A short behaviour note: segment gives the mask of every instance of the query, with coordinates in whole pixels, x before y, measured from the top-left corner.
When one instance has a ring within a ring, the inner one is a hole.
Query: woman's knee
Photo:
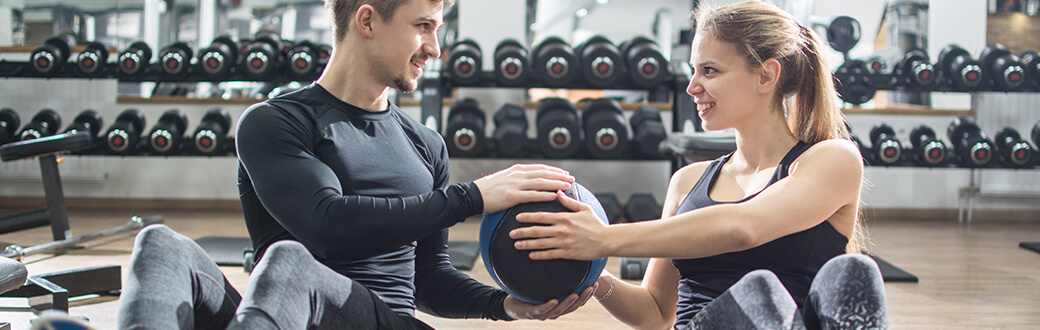
[[[770,293],[778,291],[787,292],[781,281],[779,279],[775,274],[767,270],[755,270],[744,275],[733,287],[741,287],[750,288],[760,292],[768,292]]]
[[[266,250],[262,258],[257,264],[254,272],[259,273],[263,273],[270,279],[275,279],[272,277],[295,276],[291,274],[299,274],[312,271],[310,268],[319,264],[302,244],[295,241],[286,240],[272,243]]]
[[[881,276],[877,263],[871,258],[865,255],[859,254],[845,254],[833,258],[824,264],[820,269],[819,274],[824,274],[826,277],[837,276],[845,277],[852,276],[860,278],[875,278],[880,280]]]

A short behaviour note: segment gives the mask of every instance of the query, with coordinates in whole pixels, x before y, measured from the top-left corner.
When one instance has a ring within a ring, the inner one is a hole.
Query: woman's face
[[[755,119],[751,116],[762,106],[763,96],[758,92],[761,81],[761,66],[757,69],[750,69],[744,56],[740,54],[732,43],[718,40],[709,34],[697,34],[692,42],[690,65],[694,72],[687,89],[688,94],[693,95],[704,130],[718,130],[734,128],[744,121]]]

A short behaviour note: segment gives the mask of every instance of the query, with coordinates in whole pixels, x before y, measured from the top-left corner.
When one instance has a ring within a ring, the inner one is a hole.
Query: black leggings
[[[676,329],[888,329],[883,279],[875,261],[865,255],[851,254],[836,257],[824,264],[812,282],[805,305],[799,308],[784,286],[772,272],[761,270],[750,272],[694,316],[688,325],[676,325]]]

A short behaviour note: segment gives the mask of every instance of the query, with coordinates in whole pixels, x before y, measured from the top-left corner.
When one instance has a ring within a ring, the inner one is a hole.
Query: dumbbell
[[[331,56],[332,51],[332,47],[327,44],[318,44],[318,65],[322,68],[326,66]]]
[[[263,33],[258,35],[255,39],[250,42],[243,53],[243,65],[246,75],[255,79],[265,79],[277,71],[281,66],[284,44],[278,35],[273,33]]]
[[[601,88],[606,88],[616,86],[618,80],[622,77],[624,61],[621,57],[619,49],[607,38],[600,35],[596,35],[583,42],[575,49],[583,64],[581,72],[585,80],[594,87]]]
[[[528,126],[528,122],[525,109],[518,105],[506,103],[496,112],[493,118],[495,126],[492,136],[496,144],[496,150],[499,157],[508,158],[517,158],[525,156],[527,149],[529,139],[527,134]]]
[[[138,110],[130,108],[125,110],[118,115],[113,123],[105,133],[106,145],[111,152],[124,155],[136,152],[145,123],[145,115]]]
[[[620,223],[623,219],[623,211],[618,197],[613,193],[595,193],[596,198],[598,199],[604,210],[609,224],[615,224]]]
[[[482,75],[482,52],[480,46],[474,41],[470,39],[465,39],[455,43],[450,49],[450,55],[448,59],[448,72],[453,83],[462,86],[476,84],[481,81]]]
[[[836,81],[835,86],[841,100],[850,104],[857,105],[865,103],[871,99],[876,93],[876,89],[870,85],[865,75],[868,73],[867,65],[862,61],[853,59],[844,62],[835,72]]]
[[[8,108],[2,108],[0,111],[0,145],[16,141],[17,139],[16,132],[21,124],[20,122],[20,118],[15,110]]]
[[[888,65],[882,57],[878,56],[873,56],[864,61],[864,66],[867,74],[877,75],[879,74],[883,74],[888,70]]]
[[[954,148],[954,150],[960,158],[963,165],[971,167],[985,167],[991,163],[994,145],[985,134],[973,121],[970,117],[960,116],[952,121],[947,131],[949,139]]]
[[[238,42],[231,36],[224,35],[214,38],[209,46],[199,51],[197,58],[198,65],[203,70],[199,71],[206,77],[215,80],[221,80],[226,79],[233,69],[238,63],[240,59]]]
[[[530,73],[530,69],[527,49],[517,41],[513,39],[505,39],[496,46],[494,57],[495,66],[494,71],[498,84],[505,86],[521,86],[528,81]]]
[[[453,156],[464,157],[474,157],[480,155],[484,150],[487,143],[485,135],[486,117],[486,111],[481,107],[477,101],[471,98],[465,98],[455,103],[449,110],[445,135],[447,142],[449,154]]]
[[[646,37],[638,36],[625,42],[621,45],[619,50],[625,60],[624,67],[628,68],[630,77],[636,85],[645,88],[652,88],[657,86],[664,82],[667,77],[667,62],[660,50],[656,42]]]
[[[35,139],[50,136],[56,133],[61,125],[61,120],[60,115],[51,109],[43,109],[35,114],[31,119],[22,129],[18,134],[18,138],[22,141]]]
[[[901,159],[902,146],[900,142],[897,138],[894,129],[890,126],[886,124],[879,124],[872,128],[870,132],[871,143],[871,149],[875,159],[879,161],[882,165],[891,165],[897,163]]]
[[[554,36],[547,38],[537,45],[532,53],[532,64],[537,74],[546,85],[553,87],[569,87],[579,74],[580,60],[569,45],[560,38]]]
[[[142,41],[138,41],[133,43],[119,55],[118,62],[119,71],[126,75],[137,75],[145,72],[150,62],[152,54],[152,50],[148,44]]]
[[[316,45],[308,40],[303,40],[293,46],[288,57],[290,71],[295,78],[299,80],[310,80],[314,78],[319,74],[320,48]]]
[[[662,216],[662,208],[657,202],[654,196],[648,193],[633,193],[628,200],[624,207],[624,211],[625,217],[628,222],[637,222],[658,219]]]
[[[59,72],[65,65],[72,55],[73,46],[77,44],[76,36],[68,33],[64,33],[47,38],[44,43],[33,51],[30,55],[30,61],[33,68],[36,72],[45,75],[53,75]]]
[[[540,101],[536,114],[536,124],[538,144],[544,155],[549,158],[566,158],[574,156],[581,146],[581,131],[578,111],[568,100],[560,98],[547,98]]]
[[[1028,78],[1027,72],[1017,57],[1013,55],[1001,44],[995,44],[986,47],[980,54],[979,60],[988,76],[991,83],[992,88],[996,90],[1007,91],[1017,90],[1024,85]]]
[[[195,131],[192,135],[192,139],[196,150],[199,154],[209,155],[222,154],[226,149],[226,142],[231,122],[231,118],[227,111],[221,108],[208,110],[204,115],[201,121],[197,126]]]
[[[904,77],[909,78],[909,82],[911,86],[926,87],[932,85],[936,78],[934,66],[929,61],[928,55],[923,50],[912,50],[904,54],[899,66]]]
[[[85,50],[77,55],[76,63],[77,63],[76,67],[81,74],[91,76],[103,73],[104,67],[108,60],[109,54],[108,47],[102,43],[94,41],[96,42],[90,42],[85,45]]]
[[[180,150],[188,120],[185,114],[176,109],[171,109],[163,113],[148,134],[148,145],[152,153],[163,155],[174,154]]]
[[[619,103],[611,99],[596,99],[587,101],[582,111],[582,116],[586,148],[594,158],[621,158],[628,142],[628,130],[626,126],[626,122]]]
[[[653,108],[641,106],[634,111],[629,119],[629,124],[632,130],[632,134],[631,145],[629,149],[632,157],[639,159],[657,159],[662,157],[659,147],[662,142],[667,138],[667,132],[665,128],[659,111]]]
[[[1034,125],[1031,131],[1031,135],[1034,146],[1036,146],[1040,147],[1040,120],[1038,120]]]
[[[1031,83],[1026,83],[1035,91],[1040,89],[1040,54],[1031,51],[1027,51],[1020,55],[1019,57],[1028,76]]]
[[[947,147],[942,141],[938,139],[936,133],[929,127],[925,125],[919,125],[911,130],[910,135],[910,142],[913,149],[914,159],[920,164],[926,166],[936,166],[944,162],[946,158],[946,153]]]
[[[623,257],[619,259],[620,265],[620,275],[622,279],[629,280],[642,280],[647,270],[650,258],[639,258]]]
[[[1027,167],[1032,165],[1032,158],[1033,150],[1029,143],[1022,139],[1018,131],[1010,127],[1004,127],[998,131],[995,137],[996,150],[1001,156],[1002,161],[1007,167],[1020,168]]]
[[[159,61],[162,72],[171,77],[180,78],[188,74],[191,66],[191,60],[193,56],[193,52],[190,46],[184,42],[176,42],[160,50]]]
[[[974,60],[966,50],[956,45],[951,44],[943,48],[939,53],[937,63],[939,71],[943,73],[946,77],[952,80],[953,84],[957,90],[966,91],[977,90],[984,81],[985,72],[979,62]]]
[[[96,111],[91,109],[87,109],[80,112],[73,120],[66,129],[65,133],[77,132],[81,131],[88,132],[93,140],[98,138],[103,126],[103,117]]]

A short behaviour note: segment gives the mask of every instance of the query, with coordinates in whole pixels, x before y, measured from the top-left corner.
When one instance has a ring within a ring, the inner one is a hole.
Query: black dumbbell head
[[[623,154],[628,141],[628,132],[625,119],[618,102],[610,99],[596,99],[586,102],[582,115],[586,148],[595,158],[620,158]]]
[[[630,222],[638,222],[656,219],[660,218],[662,214],[662,210],[660,206],[653,195],[648,193],[632,193],[624,208],[625,218]]]
[[[576,50],[583,64],[581,71],[586,81],[590,83],[593,87],[604,88],[614,86],[620,78],[624,70],[622,68],[624,61],[621,57],[619,49],[607,38],[601,35],[597,35],[590,38],[578,46]]]
[[[41,111],[37,112],[25,126],[19,134],[20,140],[29,140],[49,136],[55,134],[61,125],[61,119],[58,113],[51,109],[42,109]]]
[[[884,59],[878,56],[871,56],[865,63],[865,67],[866,73],[871,74],[883,74],[887,71],[888,67]]]
[[[172,109],[163,113],[158,120],[149,134],[149,147],[151,147],[152,151],[161,154],[166,154],[176,152],[180,146],[181,139],[185,131],[187,123],[187,116],[183,113],[176,109]]]
[[[538,144],[545,156],[551,158],[567,158],[573,156],[579,149],[581,145],[581,131],[578,113],[574,105],[564,98],[547,98],[540,101],[536,114]]]
[[[197,61],[202,73],[210,77],[217,78],[224,78],[238,62],[239,53],[238,43],[232,36],[216,36],[209,46],[199,51]]]
[[[276,34],[266,34],[258,35],[249,45],[243,55],[243,64],[247,75],[256,78],[263,78],[273,73],[279,67],[284,45]]]
[[[899,65],[906,76],[910,79],[911,84],[919,86],[929,86],[935,81],[936,77],[934,67],[929,61],[928,55],[923,50],[911,50],[904,55]]]
[[[91,109],[87,109],[82,111],[77,115],[66,129],[66,133],[74,131],[84,130],[90,133],[91,137],[96,137],[100,134],[103,123],[103,117],[96,111]]]
[[[989,78],[992,82],[995,89],[1007,91],[1016,90],[1024,84],[1028,79],[1026,70],[1015,56],[1008,51],[1007,48],[1000,44],[994,44],[986,47],[980,54],[980,61],[985,69],[989,74]]]
[[[166,75],[178,77],[188,73],[190,66],[191,58],[194,56],[191,48],[186,42],[177,42],[168,46],[161,51],[159,57],[159,61],[161,69]]]
[[[966,50],[956,45],[951,44],[945,47],[940,51],[937,62],[938,68],[947,78],[951,79],[954,84],[959,90],[968,91],[977,89],[985,81],[985,69],[976,61],[971,56]]]
[[[620,201],[615,193],[596,193],[595,195],[602,206],[607,217],[607,221],[611,224],[614,224],[622,222],[624,216]]]
[[[81,73],[89,75],[97,74],[102,72],[104,66],[107,62],[109,55],[108,47],[101,43],[95,41],[95,42],[86,43],[85,50],[77,55],[77,68]]]
[[[40,73],[49,75],[59,72],[72,55],[73,46],[77,44],[76,36],[68,33],[53,36],[45,40],[44,44],[34,50],[30,55],[30,61],[33,68]]]
[[[566,87],[579,76],[580,60],[569,45],[561,39],[557,37],[549,37],[538,44],[534,50],[532,62],[535,70],[546,84],[555,87]]]
[[[1032,140],[1035,146],[1040,147],[1040,120],[1038,120],[1034,125],[1031,131],[1031,134]]]
[[[1012,167],[1024,167],[1031,164],[1033,151],[1031,146],[1024,140],[1022,140],[1017,130],[1010,127],[1004,127],[998,131],[995,137],[995,141],[998,151],[1001,155],[1004,163]]]
[[[528,51],[524,46],[514,39],[505,39],[496,46],[494,57],[496,79],[499,84],[506,86],[518,86],[522,85],[529,79],[530,65]]]
[[[910,135],[910,141],[913,148],[916,160],[923,165],[928,166],[935,166],[940,164],[945,161],[946,153],[946,146],[942,141],[938,140],[935,132],[929,127],[925,125],[920,125],[911,130]]]
[[[451,155],[463,157],[474,157],[480,155],[484,150],[486,143],[485,131],[486,121],[486,116],[485,111],[476,100],[469,98],[465,98],[453,105],[450,109],[448,115],[445,137],[448,143],[448,150]]]
[[[148,44],[142,41],[138,41],[131,44],[127,49],[120,53],[117,64],[121,72],[128,75],[135,75],[144,72],[150,62],[152,54],[152,50]]]
[[[451,80],[456,84],[461,85],[470,85],[479,82],[482,76],[482,52],[480,46],[473,40],[469,39],[465,39],[455,43],[451,48],[447,64]]]
[[[320,48],[308,40],[305,40],[296,44],[292,49],[288,58],[290,71],[298,77],[310,77],[318,73],[317,69],[319,66]]]
[[[495,126],[492,136],[496,142],[496,151],[499,157],[511,158],[523,156],[528,144],[528,134],[527,136],[528,124],[526,110],[518,105],[506,103],[494,114],[494,120]]]
[[[654,159],[662,157],[659,146],[667,137],[667,132],[662,121],[660,113],[657,109],[646,107],[638,107],[632,114],[629,120],[629,123],[632,130],[632,147],[633,155],[637,158],[649,158]]]
[[[986,136],[970,117],[963,116],[959,116],[952,121],[948,130],[948,134],[955,150],[961,158],[963,164],[973,167],[983,167],[988,165],[992,159],[994,150],[994,144],[988,140]]]
[[[21,125],[20,118],[15,110],[8,108],[2,108],[0,111],[0,145],[17,140],[16,137],[16,133],[20,125]]]
[[[202,154],[215,154],[223,152],[224,146],[230,126],[231,120],[229,113],[225,110],[221,108],[207,110],[192,136],[196,151]]]
[[[900,160],[902,148],[901,144],[895,136],[895,132],[893,128],[886,124],[880,124],[871,129],[870,134],[872,144],[872,148],[875,154],[877,160],[886,165],[894,164]]]
[[[663,82],[667,77],[667,62],[661,53],[656,42],[648,38],[641,36],[637,36],[623,43],[619,50],[625,59],[627,68],[631,79],[638,86],[646,88],[652,88],[657,86]]]
[[[135,151],[142,131],[145,125],[145,115],[136,109],[127,109],[120,113],[108,130],[105,135],[107,146],[113,152],[119,154],[128,154]]]

